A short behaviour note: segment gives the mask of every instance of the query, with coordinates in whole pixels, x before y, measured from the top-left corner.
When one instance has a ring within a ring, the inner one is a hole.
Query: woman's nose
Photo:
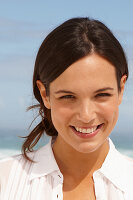
[[[88,102],[81,103],[78,108],[77,115],[77,119],[85,123],[91,122],[90,121],[95,119],[96,115],[96,111],[94,103],[87,101]]]

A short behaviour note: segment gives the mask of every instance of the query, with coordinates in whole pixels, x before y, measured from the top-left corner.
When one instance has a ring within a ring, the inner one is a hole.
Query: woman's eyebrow
[[[113,90],[115,89],[110,87],[104,87],[106,88],[102,88],[95,91],[95,93],[102,92],[108,90],[114,91]]]
[[[110,91],[114,90],[114,88],[108,87],[104,88],[102,88],[95,91],[95,93],[102,92],[108,90],[112,90]],[[59,90],[54,93],[56,94],[64,93],[69,94],[67,93],[72,94],[76,94],[72,92],[67,90]]]
[[[67,93],[71,94],[75,94],[73,92],[66,90],[59,90],[54,93],[56,94],[64,93],[69,94]]]

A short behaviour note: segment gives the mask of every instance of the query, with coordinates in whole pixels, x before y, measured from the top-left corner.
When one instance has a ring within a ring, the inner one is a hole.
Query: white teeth
[[[85,129],[80,128],[76,127],[75,126],[76,131],[83,133],[89,134],[94,132],[97,128],[97,125],[96,127]]]

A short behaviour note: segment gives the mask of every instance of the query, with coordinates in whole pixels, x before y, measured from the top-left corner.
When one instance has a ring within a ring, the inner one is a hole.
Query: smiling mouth
[[[81,133],[86,134],[90,134],[94,133],[94,132],[102,127],[103,123],[102,124],[95,126],[91,128],[81,128],[73,126],[71,126],[75,131]]]

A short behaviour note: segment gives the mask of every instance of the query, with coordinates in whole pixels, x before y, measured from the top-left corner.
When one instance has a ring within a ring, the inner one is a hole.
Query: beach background
[[[24,136],[26,134],[21,130],[9,130],[11,131],[7,130],[0,130],[0,139],[1,137],[0,144],[0,159],[8,157],[14,155],[21,154],[21,147],[24,140],[25,139],[20,138],[20,136]],[[123,154],[133,158],[133,143],[131,138],[129,137],[127,138],[123,136],[121,138],[119,133],[117,134],[113,132],[110,137],[113,141],[117,149]],[[35,148],[36,149],[37,149],[46,144],[47,144],[50,138],[50,137],[47,136],[45,134],[41,139],[38,144]],[[115,134],[117,135],[114,135]]]
[[[66,20],[73,17],[88,17],[100,20],[104,23],[111,29],[122,45],[127,56],[129,67],[129,78],[127,82],[122,104],[120,106],[119,120],[115,128],[111,134],[111,138],[118,150],[128,156],[133,157],[133,19],[133,11],[132,13],[133,4],[132,0],[125,1],[117,0],[108,1],[104,0],[98,1],[85,0],[83,1],[69,0],[65,1],[61,0],[55,1],[46,1],[40,0],[36,1],[26,0],[21,1],[13,0],[11,1],[8,0],[0,2],[0,159],[9,156],[21,153],[21,145],[24,140],[18,136],[26,136],[39,121],[41,119],[37,119],[33,124],[30,130],[28,130],[29,125],[37,114],[37,111],[32,111],[26,112],[26,108],[29,106],[37,103],[34,99],[32,92],[32,77],[35,58],[39,47],[46,35],[57,26]],[[49,139],[44,136],[39,143],[38,148],[47,143]]]

